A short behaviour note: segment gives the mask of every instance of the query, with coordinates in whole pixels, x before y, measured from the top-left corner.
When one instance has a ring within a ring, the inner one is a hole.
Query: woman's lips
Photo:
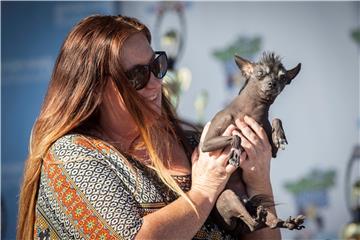
[[[154,95],[149,96],[149,98],[147,98],[151,101],[154,101],[158,98],[158,94]]]

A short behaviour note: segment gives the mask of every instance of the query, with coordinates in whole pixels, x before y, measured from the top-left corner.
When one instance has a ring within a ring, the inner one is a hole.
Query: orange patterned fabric
[[[83,232],[86,238],[95,239],[116,239],[120,237],[113,232],[109,230],[109,226],[98,217],[90,206],[85,200],[85,199],[80,192],[76,191],[76,185],[72,183],[70,179],[66,177],[63,171],[59,165],[50,165],[48,162],[44,164],[44,174],[48,174],[49,178],[57,180],[53,181],[49,181],[49,187],[52,187],[55,191],[55,197],[59,203],[60,201],[64,208],[64,212],[75,222],[77,227],[79,231]],[[51,162],[51,159],[48,160]]]

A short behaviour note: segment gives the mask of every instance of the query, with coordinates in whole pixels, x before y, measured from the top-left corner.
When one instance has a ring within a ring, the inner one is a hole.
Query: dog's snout
[[[275,87],[276,87],[276,82],[270,81],[268,83],[268,87],[272,88]]]

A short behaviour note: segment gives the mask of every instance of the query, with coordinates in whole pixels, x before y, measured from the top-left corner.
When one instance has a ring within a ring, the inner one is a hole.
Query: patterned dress
[[[175,200],[178,196],[170,190],[161,182],[153,171],[131,158],[127,158],[106,142],[88,136],[77,134],[70,134],[62,137],[53,144],[45,157],[42,168],[36,207],[36,217],[34,231],[34,239],[133,239],[142,225],[144,216],[161,208]],[[215,224],[210,216],[193,239],[233,239],[228,235]],[[173,176],[183,190],[188,191],[191,185],[191,175]]]

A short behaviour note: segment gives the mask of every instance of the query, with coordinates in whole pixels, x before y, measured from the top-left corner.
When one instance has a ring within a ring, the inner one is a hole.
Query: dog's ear
[[[286,74],[287,84],[290,84],[293,78],[294,79],[296,77],[299,72],[301,68],[301,64],[300,62],[297,66],[292,69],[287,71]]]
[[[253,63],[248,60],[245,59],[237,55],[235,55],[235,61],[237,65],[241,71],[243,75],[247,80],[253,72],[254,71],[254,67]]]

